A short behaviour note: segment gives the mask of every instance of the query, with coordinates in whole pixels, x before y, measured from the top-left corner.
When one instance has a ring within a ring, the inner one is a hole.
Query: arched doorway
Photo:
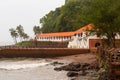
[[[95,47],[97,47],[101,45],[100,42],[96,42],[95,45]]]

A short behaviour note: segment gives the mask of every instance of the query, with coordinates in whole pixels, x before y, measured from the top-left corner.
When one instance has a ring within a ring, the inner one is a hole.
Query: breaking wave
[[[8,61],[10,60],[6,60],[4,61],[0,61],[0,69],[5,70],[14,70],[23,69],[34,68],[47,65],[50,63],[48,62],[43,61],[43,62],[39,60],[31,60],[33,61],[29,60],[25,60],[19,61],[12,60]]]

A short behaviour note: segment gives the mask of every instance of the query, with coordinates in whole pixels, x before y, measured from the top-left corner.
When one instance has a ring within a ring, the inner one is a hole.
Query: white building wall
[[[85,48],[85,49],[89,48],[89,39],[94,38],[94,39],[98,37],[96,35],[92,36],[88,36],[87,37],[86,32],[84,32],[79,36],[77,35],[73,37],[72,36],[73,40],[71,41],[69,41],[68,48]]]
[[[88,31],[86,35],[86,32],[84,32],[78,35],[77,33],[75,36],[63,37],[41,37],[36,40],[41,41],[56,41],[60,42],[65,41],[69,41],[68,48],[89,48],[89,40],[92,39],[100,39],[100,38],[96,36],[98,35],[92,35],[90,36]],[[120,39],[120,35],[118,33],[115,38],[118,39]],[[101,39],[105,39],[107,37],[104,36],[102,37],[101,38]],[[87,36],[87,34],[88,34],[88,35]]]
[[[70,39],[70,37],[41,37],[36,40],[41,41],[55,41],[59,42],[64,41],[69,41]]]

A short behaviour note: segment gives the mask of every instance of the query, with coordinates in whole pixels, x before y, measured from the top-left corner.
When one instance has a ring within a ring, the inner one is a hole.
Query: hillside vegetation
[[[55,11],[51,11],[43,17],[40,19],[40,23],[42,24],[42,32],[59,32],[68,31],[72,31],[77,30],[81,26],[83,25],[81,20],[80,17],[81,10],[80,12],[81,4],[82,4],[80,0],[66,0],[65,4],[64,5],[60,7],[55,9]]]

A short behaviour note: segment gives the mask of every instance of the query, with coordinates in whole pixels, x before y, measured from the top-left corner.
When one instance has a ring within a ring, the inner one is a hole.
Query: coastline
[[[0,79],[5,80],[71,80],[72,78],[67,76],[67,72],[69,71],[63,71],[65,70],[59,71],[53,70],[57,67],[64,66],[69,64],[73,62],[81,62],[85,63],[83,62],[93,63],[95,60],[95,55],[88,53],[90,54],[84,54],[72,55],[60,57],[48,58],[9,58],[1,60],[2,61],[6,60],[6,61],[10,62],[11,61],[16,61],[17,59],[17,62],[23,61],[27,61],[26,60],[31,62],[32,61],[33,63],[37,61],[47,62],[51,63],[49,64],[44,66],[40,66],[33,68],[20,69],[16,70],[1,70],[0,68]],[[87,76],[82,76],[81,75],[80,80],[88,80],[89,77]]]
[[[62,79],[65,80],[94,80],[98,79],[98,71],[97,73],[96,69],[85,70],[86,74],[84,75],[83,76],[82,71],[74,71],[74,68],[76,67],[76,63],[78,67],[78,64],[89,64],[93,67],[96,67],[97,66],[96,55],[90,53],[88,54],[82,54],[72,55],[61,57],[59,57],[52,59],[54,61],[55,59],[55,64],[53,65],[57,64],[56,65],[58,64],[59,65],[59,66],[58,66],[54,66],[54,68],[55,71],[60,72],[64,72],[65,70],[65,75],[69,78],[67,79]],[[74,73],[78,73],[76,77],[74,74]],[[61,64],[59,63],[64,63],[64,65],[60,65],[59,64]],[[88,65],[87,67],[89,67]],[[72,69],[73,71],[71,71]]]
[[[63,80],[67,80],[68,79],[66,75],[65,76],[66,72],[65,71],[59,72],[54,71],[54,66],[50,64],[47,65],[34,67],[30,67],[15,69],[17,68],[12,69],[14,68],[10,69],[0,69],[0,79],[3,80],[58,80],[56,79]],[[36,59],[34,60],[33,58],[32,60],[30,59],[28,60],[34,61],[33,63],[37,61],[46,62],[50,62],[50,63],[54,62],[50,60],[45,61],[47,60],[38,59],[40,60]],[[18,60],[17,62],[20,62],[18,63],[22,62],[23,64],[22,60]],[[14,60],[10,60],[9,58],[8,62],[14,61],[15,59]],[[28,59],[27,57],[26,61]],[[12,63],[16,63],[15,62],[17,61],[14,62]]]

